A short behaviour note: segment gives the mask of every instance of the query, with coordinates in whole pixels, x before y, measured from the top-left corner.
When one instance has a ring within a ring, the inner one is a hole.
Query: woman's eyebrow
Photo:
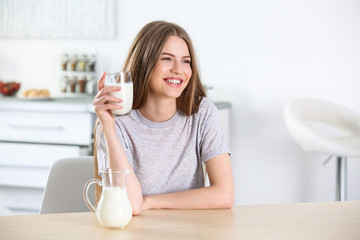
[[[162,55],[168,55],[172,57],[177,57],[175,55],[167,52],[163,52]],[[191,58],[188,54],[187,56],[183,56],[182,58]]]

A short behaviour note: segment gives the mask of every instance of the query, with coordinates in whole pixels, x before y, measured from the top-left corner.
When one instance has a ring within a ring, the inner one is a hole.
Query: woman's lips
[[[179,88],[183,82],[183,80],[179,78],[164,78],[164,80],[167,84],[168,85],[175,88]]]

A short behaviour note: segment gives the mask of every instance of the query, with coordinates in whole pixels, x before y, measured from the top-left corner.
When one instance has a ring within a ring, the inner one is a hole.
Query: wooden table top
[[[0,239],[48,239],[75,239],[79,240],[84,239],[119,239],[123,240],[128,239],[217,239],[221,240],[230,239],[274,239],[278,240],[285,239],[319,239],[328,240],[337,239],[341,240],[360,239],[360,201],[350,201],[348,202],[337,202],[305,203],[262,205],[240,206],[225,210],[145,210],[139,216],[133,217],[129,225],[124,229],[119,230],[102,228],[93,213],[77,213],[7,216],[0,216]]]

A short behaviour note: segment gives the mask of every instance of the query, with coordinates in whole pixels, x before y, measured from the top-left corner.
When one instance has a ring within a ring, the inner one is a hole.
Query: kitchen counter
[[[229,102],[214,102],[214,103],[219,110],[224,109],[230,109],[231,107],[231,103]]]
[[[0,97],[0,110],[8,110],[12,111],[16,110],[27,111],[62,112],[94,112],[92,103],[93,99],[92,97],[70,98],[62,98],[40,99],[25,99],[14,97]]]

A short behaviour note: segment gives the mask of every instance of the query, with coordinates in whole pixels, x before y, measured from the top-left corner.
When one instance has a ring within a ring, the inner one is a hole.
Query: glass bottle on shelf
[[[81,72],[85,71],[85,68],[87,60],[87,56],[84,54],[80,56],[77,62],[77,71],[83,71]]]
[[[78,58],[79,57],[75,54],[71,56],[70,61],[70,70],[72,71],[76,71],[76,65]]]
[[[79,92],[82,93],[86,93],[86,90],[87,80],[85,75],[83,76],[78,80]]]
[[[66,71],[67,69],[68,64],[69,60],[69,56],[68,54],[64,54],[63,56],[62,54],[61,63],[61,69],[62,71]]]
[[[70,91],[71,93],[75,93],[76,92],[77,78],[75,75],[74,77],[70,78],[69,81]]]
[[[88,74],[87,77],[87,82],[88,80],[87,87],[87,91],[90,95],[94,95],[97,91],[97,88],[96,81],[94,81],[94,76],[90,74]]]
[[[95,72],[96,58],[96,56],[94,55],[90,55],[89,58],[87,66],[87,71],[91,72]]]
[[[61,79],[61,85],[60,87],[61,93],[66,93],[67,91],[67,89],[69,78],[68,76],[62,76]]]

